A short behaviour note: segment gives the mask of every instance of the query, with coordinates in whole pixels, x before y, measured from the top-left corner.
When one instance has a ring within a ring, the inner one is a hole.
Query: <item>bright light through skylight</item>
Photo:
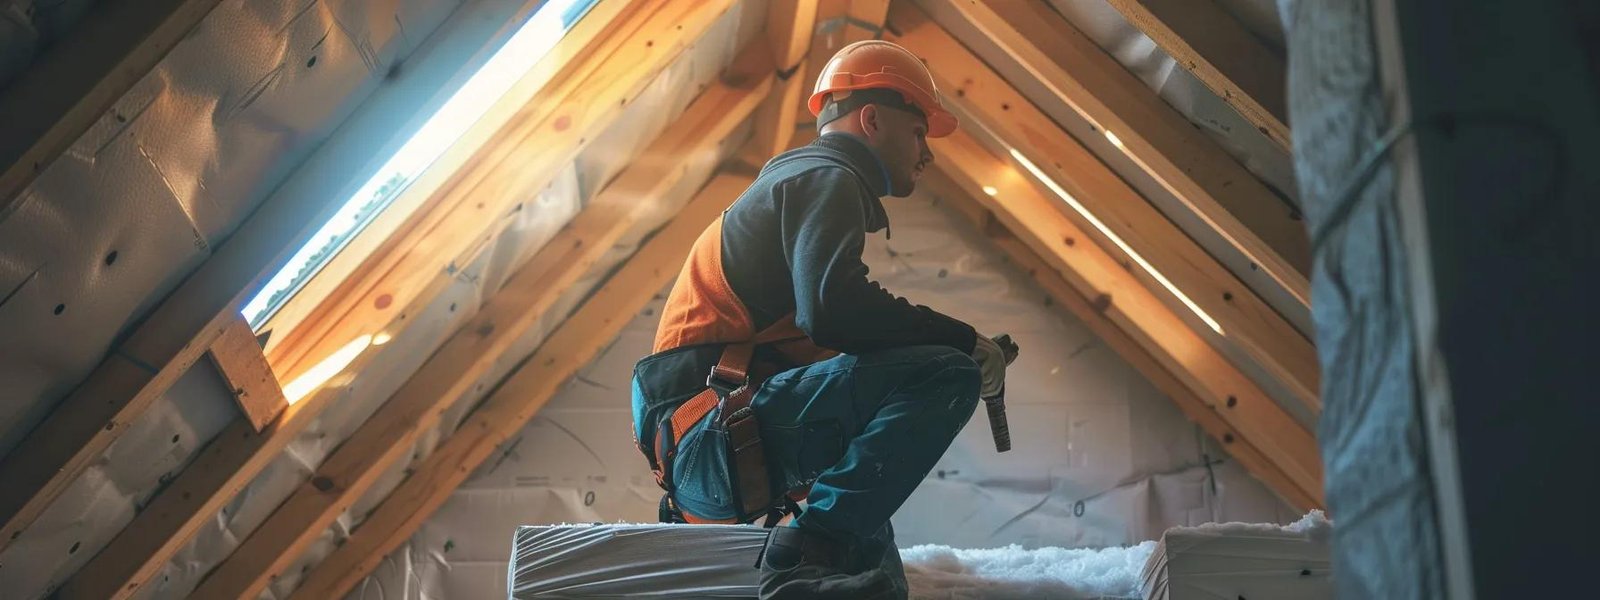
[[[253,328],[260,325],[330,259],[352,237],[364,227],[429,166],[545,55],[596,0],[551,0],[537,9],[532,17],[377,171],[293,257],[241,311]]]

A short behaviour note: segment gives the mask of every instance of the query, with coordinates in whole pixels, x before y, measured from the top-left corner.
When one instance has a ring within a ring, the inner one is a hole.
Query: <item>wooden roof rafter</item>
[[[552,303],[634,223],[641,199],[660,195],[686,176],[686,160],[716,152],[717,146],[750,116],[772,88],[773,70],[770,54],[757,42],[757,50],[744,52],[721,83],[711,87],[624,172],[593,200],[586,209],[520,271],[475,318],[450,338],[394,395],[334,452],[231,556],[209,574],[195,593],[196,598],[254,596],[313,543],[325,528],[369,488],[386,469],[407,455],[415,440],[438,421],[440,414],[484,376],[504,351],[533,328]],[[674,35],[608,38],[608,43],[658,46],[676,40],[695,40],[726,6],[675,0],[676,9],[647,15],[650,30]],[[611,56],[611,68],[638,68],[639,57],[623,54]],[[607,71],[605,64],[592,71]]]
[[[1059,207],[1081,221],[1094,240],[1105,248],[1115,248],[1118,255],[1144,284],[1175,308],[1180,306],[1212,327],[1223,342],[1232,344],[1291,392],[1294,400],[1318,411],[1319,369],[1314,346],[1277,312],[991,68],[914,5],[898,2],[890,13],[892,39],[928,61],[947,102],[967,116],[967,128],[978,127],[990,131],[1086,210],[1082,215],[1061,202]],[[1086,215],[1092,213],[1099,225],[1090,224]]]
[[[1170,398],[1256,477],[1297,509],[1324,508],[1320,460],[1315,438],[1187,324],[1111,254],[1092,242],[1082,227],[1060,212],[1057,200],[1048,196],[1015,161],[994,155],[968,133],[960,132],[933,142],[940,159],[934,166],[968,199],[957,204],[995,243],[1047,291]]]
[[[1287,70],[1284,60],[1255,36],[1214,0],[1107,0],[1124,18],[1151,39],[1183,68],[1190,72],[1284,152],[1292,152],[1292,138],[1288,123]]]
[[[891,0],[818,0],[814,26],[802,81],[805,90],[798,96],[796,107],[797,113],[796,128],[815,124],[815,118],[810,114],[807,104],[811,91],[822,69],[838,50],[851,43],[873,39],[882,39]]]
[[[466,478],[502,445],[515,437],[532,417],[580,370],[609,345],[631,318],[647,304],[655,293],[674,279],[700,233],[753,182],[753,175],[726,171],[713,177],[668,225],[651,238],[573,314],[560,324],[539,348],[491,397],[478,407],[443,445],[413,469],[409,476],[336,551],[317,566],[290,598],[310,600],[341,597],[369,574],[392,551],[408,540]]]
[[[766,36],[770,43],[779,81],[771,99],[762,106],[756,117],[753,150],[759,156],[770,157],[787,149],[806,98],[809,94],[811,82],[807,81],[808,59],[818,7],[818,0],[779,0],[769,4],[766,28]]]
[[[280,417],[259,434],[242,418],[231,424],[103,550],[61,588],[63,598],[125,598],[144,585],[209,520],[330,405],[345,393],[341,385],[325,385],[289,406]],[[634,43],[627,38],[610,36],[627,15],[639,20],[637,5],[609,3],[597,7],[576,24],[516,86],[529,88],[526,95],[508,94],[434,164],[443,170],[469,163],[471,157],[495,150],[482,147],[497,139],[502,128],[511,128],[529,119],[549,121],[558,118],[553,113],[573,104],[573,80],[583,81],[608,56],[603,47]],[[356,332],[340,346],[380,332],[395,336],[418,312],[453,283],[449,276],[432,276],[395,306],[387,321]],[[608,105],[620,106],[636,86],[641,86],[668,64],[676,52],[665,52],[638,63],[634,81],[587,98],[613,96]],[[549,146],[560,157],[562,148],[596,136],[620,114],[616,111],[601,111],[571,127],[573,135]],[[435,194],[454,176],[451,172],[429,171],[405,193]],[[344,372],[358,372],[378,354],[372,349],[354,354]],[[704,31],[716,14],[685,24],[691,32]],[[400,228],[396,236],[422,236],[428,231],[413,226]],[[530,98],[540,98],[544,112],[527,112]],[[264,218],[286,219],[269,204]],[[423,209],[406,220],[411,224],[429,217]],[[271,366],[280,373],[287,370],[280,356]],[[548,177],[559,169],[559,164],[540,168]],[[501,140],[501,146],[518,140]],[[371,257],[353,257],[363,262]]]
[[[929,5],[947,6],[991,40],[1007,57],[1039,81],[1052,97],[1085,119],[1098,135],[1109,135],[1113,146],[1220,234],[1221,238],[1282,287],[1305,311],[1309,305],[1310,248],[1308,235],[1295,207],[1279,197],[1213,140],[1042,0],[990,3],[977,3],[958,0],[924,0]]]

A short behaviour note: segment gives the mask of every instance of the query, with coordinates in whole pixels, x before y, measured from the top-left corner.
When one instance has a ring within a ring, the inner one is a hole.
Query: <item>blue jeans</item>
[[[883,537],[890,518],[931,470],[973,414],[979,400],[980,374],[973,358],[957,350],[941,346],[912,346],[856,355],[844,355],[777,374],[766,381],[751,402],[759,418],[769,467],[787,490],[811,484],[804,511],[795,524],[859,540]],[[732,515],[726,464],[720,444],[697,442],[716,439],[703,434],[704,422],[684,434],[675,463],[676,500],[685,510],[704,517]]]

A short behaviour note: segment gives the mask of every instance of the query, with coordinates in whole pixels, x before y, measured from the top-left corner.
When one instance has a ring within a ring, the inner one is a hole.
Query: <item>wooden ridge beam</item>
[[[510,439],[583,367],[605,349],[639,310],[678,273],[696,237],[753,182],[752,176],[740,174],[722,174],[714,177],[678,215],[646,244],[550,335],[531,357],[430,456],[421,463],[348,539],[317,567],[291,596],[295,599],[341,598],[421,526],[469,475],[502,444]]]
[[[1309,306],[1310,245],[1307,231],[1295,208],[1269,189],[1213,140],[1042,0],[1022,2],[974,3],[961,0],[940,0],[972,24],[1063,103],[1085,118],[1095,129],[1115,136],[1114,145],[1294,297],[1303,306]],[[1211,0],[1180,0],[1185,4],[1209,4]]]
[[[441,173],[418,193],[430,194],[414,217],[385,242],[294,330],[267,354],[282,379],[290,381],[347,340],[383,325],[423,287],[430,278],[467,264],[476,250],[486,245],[496,232],[490,226],[549,183],[605,126],[615,120],[646,86],[733,5],[733,0],[673,1],[630,4],[623,16],[570,61],[550,83],[539,90],[496,135],[453,172]]]
[[[22,192],[62,154],[107,113],[120,98],[145,76],[217,6],[220,0],[114,0],[97,3],[63,39],[57,40],[12,81],[0,87],[0,166],[0,220],[10,214],[23,199]]]
[[[1286,70],[1284,61],[1212,0],[1106,0],[1128,21],[1146,35],[1271,140],[1287,153],[1293,148],[1288,124]]]
[[[1181,410],[1224,446],[1239,462],[1297,509],[1323,508],[1322,467],[1315,438],[1186,323],[1115,258],[1088,238],[1083,229],[1059,211],[1057,200],[1040,191],[1021,168],[991,153],[965,132],[935,140],[938,170],[994,215],[1018,240],[994,240],[1055,298],[1061,301],[1114,349],[1173,399]],[[968,209],[966,214],[977,218],[981,212]]]
[[[770,43],[779,79],[772,96],[757,113],[753,141],[755,153],[764,159],[782,152],[788,147],[801,107],[811,90],[812,82],[806,80],[807,61],[817,10],[818,0],[777,0],[769,5],[765,35]]]
[[[259,341],[244,318],[239,316],[223,331],[208,353],[244,416],[256,431],[261,431],[288,406],[283,391],[265,358]]]
[[[1101,226],[1086,226],[1103,248],[1112,248],[1146,285],[1171,305],[1182,306],[1213,326],[1224,340],[1236,346],[1291,392],[1295,399],[1318,413],[1319,367],[1313,345],[1272,308],[1093,155],[1002,78],[916,7],[901,3],[891,15],[893,39],[928,61],[944,96],[973,121],[966,126],[989,129],[1084,209],[1082,214],[1061,201],[1055,205],[1087,225],[1091,214]]]
[[[749,117],[772,88],[772,62],[762,43],[743,54],[722,82],[709,88],[625,171],[503,288],[480,313],[442,345],[385,404],[354,433],[280,507],[201,583],[194,595],[199,598],[254,597],[302,553],[350,504],[361,497],[391,465],[408,453],[418,438],[437,423],[440,415],[492,368],[496,360],[533,327],[561,294],[592,266],[633,224],[642,199],[660,196],[684,178],[691,157],[717,153],[718,145]]]

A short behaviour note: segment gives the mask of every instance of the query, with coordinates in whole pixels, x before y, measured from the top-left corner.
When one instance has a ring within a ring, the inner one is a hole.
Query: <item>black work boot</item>
[[[847,546],[816,532],[795,527],[777,526],[770,532],[763,552],[759,593],[759,600],[902,600],[906,597],[904,588],[896,585],[893,579],[880,568],[870,568],[853,572],[846,567],[856,561],[858,549]]]

